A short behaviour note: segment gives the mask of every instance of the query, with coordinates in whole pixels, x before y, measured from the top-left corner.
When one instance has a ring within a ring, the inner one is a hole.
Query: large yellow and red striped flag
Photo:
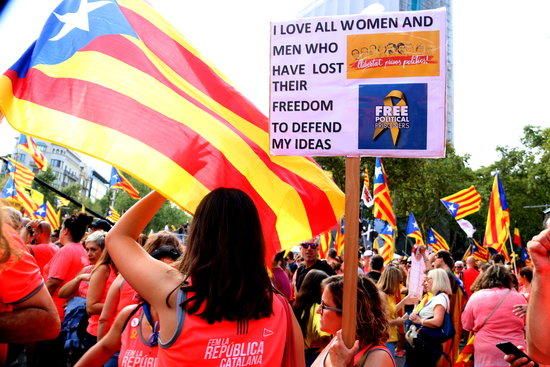
[[[48,20],[38,40],[0,79],[0,110],[17,130],[87,154],[108,162],[162,193],[173,202],[192,214],[204,195],[218,187],[239,188],[252,198],[260,215],[267,246],[266,256],[270,259],[280,247],[289,248],[332,228],[344,213],[344,195],[312,159],[269,155],[269,119],[241,95],[214,69],[210,67],[182,37],[143,0],[105,1],[90,3],[82,17],[87,20],[88,31],[63,26],[63,15],[80,11],[80,0],[64,0]]]
[[[27,167],[21,163],[10,158],[8,164],[8,171],[14,179],[16,184],[21,187],[28,188],[30,189],[35,176],[31,169]]]
[[[390,224],[393,228],[397,227],[396,217],[393,210],[393,206],[387,181],[387,177],[384,170],[381,158],[377,157],[375,163],[374,186],[374,206],[373,213],[374,217],[385,221]]]
[[[467,216],[476,212],[480,210],[481,204],[481,197],[473,185],[468,188],[460,191],[456,193],[440,199],[443,204],[449,212],[456,220],[461,219]]]
[[[481,261],[484,262],[488,262],[490,258],[490,254],[488,249],[479,244],[475,239],[471,239],[473,240],[473,242],[464,254],[463,258],[464,262],[469,256],[473,256],[475,260]]]
[[[510,217],[509,213],[509,209],[504,188],[497,173],[494,179],[489,204],[486,226],[484,241],[484,246],[493,248],[498,252],[503,254],[508,259],[508,252],[506,248],[506,242],[509,236]]]

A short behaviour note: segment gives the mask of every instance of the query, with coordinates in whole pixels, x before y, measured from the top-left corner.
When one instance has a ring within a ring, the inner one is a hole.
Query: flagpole
[[[359,201],[360,157],[346,157],[345,164],[345,200],[346,238],[347,238],[344,256],[344,290],[343,301],[342,324],[342,332],[343,340],[347,347],[351,348],[355,341],[356,323],[357,301],[358,258],[358,229]]]
[[[512,258],[512,266],[515,274],[517,275],[517,269],[516,258],[515,253],[513,249],[513,244],[511,235],[510,231],[510,227],[508,226],[507,230],[509,239],[510,249],[510,255]]]

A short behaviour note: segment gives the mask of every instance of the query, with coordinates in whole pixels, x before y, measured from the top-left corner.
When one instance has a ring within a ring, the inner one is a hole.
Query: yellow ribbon
[[[384,106],[407,106],[406,99],[404,93],[398,90],[391,90],[384,99]],[[396,146],[399,135],[400,129],[398,128],[390,128],[390,130],[394,146]],[[383,132],[387,128],[375,128],[373,138],[374,139]],[[392,98],[396,98],[400,100],[394,104]]]

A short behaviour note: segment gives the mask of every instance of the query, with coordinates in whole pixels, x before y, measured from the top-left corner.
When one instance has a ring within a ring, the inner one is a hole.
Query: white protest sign
[[[270,152],[275,155],[329,156],[342,155],[364,155],[386,157],[445,157],[445,130],[446,13],[444,9],[426,11],[403,12],[337,17],[309,18],[271,24],[270,107]]]

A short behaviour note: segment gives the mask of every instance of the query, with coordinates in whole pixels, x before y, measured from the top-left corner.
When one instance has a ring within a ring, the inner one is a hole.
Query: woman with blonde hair
[[[401,286],[403,278],[402,272],[399,268],[392,266],[388,266],[383,271],[380,279],[377,284],[380,291],[381,298],[385,305],[386,313],[388,317],[389,325],[389,337],[386,343],[387,347],[391,352],[394,357],[399,336],[398,333],[398,328],[403,325],[406,318],[398,315],[402,313],[405,305],[412,305],[418,302],[418,298],[410,294],[402,298],[401,291]]]
[[[446,271],[442,269],[432,269],[427,274],[424,280],[424,291],[433,295],[420,310],[413,312],[409,318],[412,323],[407,333],[407,365],[410,367],[435,367],[442,354],[442,341],[433,339],[419,329],[423,328],[436,329],[443,327],[445,315],[450,310],[450,301],[449,296],[452,295],[452,288]]]

